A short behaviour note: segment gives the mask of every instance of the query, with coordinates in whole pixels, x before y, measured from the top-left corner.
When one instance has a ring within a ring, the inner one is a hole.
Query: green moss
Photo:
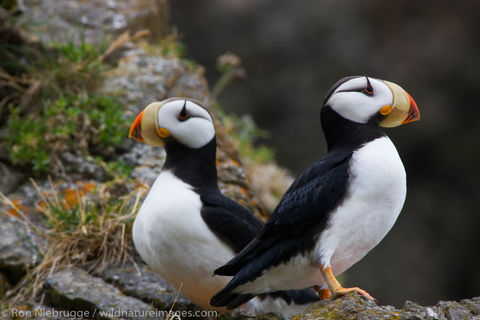
[[[66,43],[52,43],[50,49],[50,54],[45,56],[45,59],[41,59],[34,70],[33,76],[46,79],[49,86],[48,91],[57,91],[62,95],[65,91],[73,93],[85,91],[93,91],[98,84],[102,81],[102,75],[111,68],[104,61],[104,56],[107,50],[107,44],[102,42],[98,47],[83,41],[79,43],[70,42]]]
[[[323,300],[308,307],[308,309],[303,313],[296,315],[291,318],[293,320],[309,320],[352,319],[383,319],[396,320],[400,318],[400,314],[398,311],[388,310],[380,308],[365,300],[355,293],[351,293],[341,298]]]
[[[40,115],[28,115],[21,118],[19,107],[12,107],[7,125],[8,135],[6,146],[9,152],[10,161],[14,164],[31,168],[34,174],[40,175],[51,169],[52,158],[56,152],[67,150],[78,153],[101,153],[105,148],[119,146],[126,138],[126,134],[131,120],[124,115],[123,106],[112,97],[97,95],[70,95],[56,99],[52,102],[44,101]],[[118,163],[115,167],[121,167]]]
[[[174,57],[179,58],[181,59],[185,57],[186,51],[186,46],[182,43],[175,36],[171,36],[165,38],[160,41],[158,45],[161,51],[161,55],[165,57]]]
[[[42,172],[48,168],[50,161],[48,154],[46,151],[46,140],[43,138],[46,131],[46,122],[38,122],[32,117],[20,118],[18,108],[13,108],[7,125],[8,133],[7,144],[6,144],[9,155],[10,161],[15,164],[31,166],[32,170],[37,173]]]
[[[104,61],[116,47],[105,42],[97,46],[84,42],[51,43],[47,47],[39,43],[32,43],[23,39],[19,32],[12,28],[3,32],[9,32],[11,43],[3,43],[0,47],[0,68],[7,72],[1,76],[8,81],[8,85],[0,86],[0,93],[4,98],[1,103],[7,102],[8,108],[0,110],[0,125],[5,125],[8,136],[0,143],[9,153],[8,157],[11,163],[38,176],[60,167],[58,152],[67,151],[88,155],[99,155],[108,159],[116,149],[126,138],[130,122],[124,115],[124,107],[117,102],[114,97],[96,94],[95,91],[103,80],[103,75],[112,67]]]
[[[122,178],[120,179],[128,178],[131,174],[133,170],[133,168],[126,163],[121,159],[119,159],[111,161],[104,162],[102,158],[101,157],[97,157],[96,159],[98,163],[99,163],[104,166],[108,173],[115,177]]]

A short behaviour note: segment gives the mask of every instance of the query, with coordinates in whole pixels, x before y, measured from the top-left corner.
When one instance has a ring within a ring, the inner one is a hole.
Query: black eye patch
[[[372,95],[374,94],[373,86],[372,86],[368,77],[366,76],[365,76],[367,80],[367,87],[361,92],[371,96]]]
[[[179,121],[185,121],[190,118],[190,114],[188,112],[186,108],[186,103],[187,101],[185,100],[183,107],[180,113],[177,118],[178,118]]]

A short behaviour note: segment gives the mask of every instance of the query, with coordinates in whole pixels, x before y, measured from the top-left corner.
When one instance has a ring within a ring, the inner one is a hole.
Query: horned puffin
[[[164,146],[166,153],[166,160],[161,172],[149,191],[135,219],[132,232],[135,248],[151,269],[159,274],[175,287],[187,298],[203,308],[226,312],[226,308],[213,308],[209,303],[211,296],[226,285],[231,277],[213,277],[213,271],[230,260],[262,230],[263,224],[248,210],[234,201],[222,195],[217,186],[216,155],[216,138],[212,117],[206,109],[194,100],[182,98],[173,98],[160,102],[151,103],[137,117],[131,127],[129,137],[152,146]],[[255,313],[279,312],[288,315],[302,311],[309,303],[320,300],[317,294],[312,288],[303,290],[276,292],[248,302],[244,307],[249,311]],[[238,306],[245,304],[239,300]]]
[[[316,162],[302,173],[287,190],[262,230],[242,251],[225,265],[215,270],[215,275],[234,276],[226,287],[212,297],[211,305],[235,308],[239,296],[250,297],[267,292],[312,287],[329,290],[334,298],[355,291],[373,301],[372,297],[365,291],[359,288],[343,288],[335,277],[360,260],[381,241],[392,227],[402,208],[406,195],[406,174],[402,162],[394,145],[383,131],[381,127],[394,127],[420,119],[419,111],[412,97],[395,83],[364,76],[353,76],[341,79],[328,91],[321,110],[321,124],[326,139],[328,152],[324,158]]]

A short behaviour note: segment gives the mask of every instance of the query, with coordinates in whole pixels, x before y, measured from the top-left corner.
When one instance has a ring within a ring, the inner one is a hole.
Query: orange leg
[[[347,288],[343,288],[340,283],[336,280],[335,276],[334,276],[330,267],[322,268],[321,266],[320,270],[321,270],[322,274],[327,282],[328,286],[334,297],[335,298],[339,297],[351,292],[355,291],[361,295],[365,296],[366,297],[370,300],[375,303],[375,301],[373,297],[364,290],[357,287]]]
[[[320,298],[322,300],[330,298],[331,294],[329,289],[320,289],[317,291]]]

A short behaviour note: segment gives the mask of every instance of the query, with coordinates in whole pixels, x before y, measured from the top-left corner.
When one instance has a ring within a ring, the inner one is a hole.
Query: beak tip
[[[410,101],[410,106],[408,112],[407,118],[404,121],[404,123],[414,122],[415,121],[419,121],[420,119],[420,113],[417,105],[411,96],[407,93],[407,95]]]
[[[143,113],[145,112],[142,111],[137,117],[130,128],[128,137],[134,140],[144,143],[144,140],[142,136],[142,123]]]

